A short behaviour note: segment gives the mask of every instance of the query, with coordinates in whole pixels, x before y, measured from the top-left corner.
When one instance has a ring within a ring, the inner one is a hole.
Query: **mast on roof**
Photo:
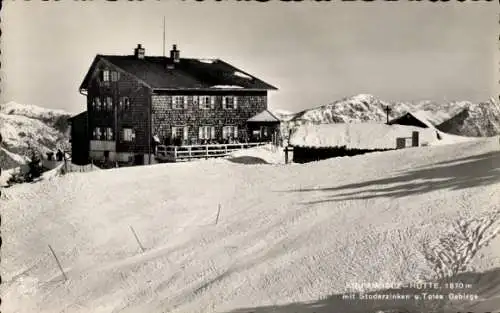
[[[166,26],[165,15],[163,18],[163,57],[167,56],[165,55],[166,37],[165,39],[166,35]]]

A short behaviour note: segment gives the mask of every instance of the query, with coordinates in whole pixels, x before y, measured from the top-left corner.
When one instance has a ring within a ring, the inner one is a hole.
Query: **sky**
[[[85,109],[85,97],[79,93],[78,88],[96,54],[131,54],[139,42],[146,48],[146,55],[163,55],[163,17],[166,17],[166,52],[176,43],[182,57],[219,58],[279,88],[269,93],[269,106],[294,112],[326,104],[342,98],[362,93],[368,93],[386,101],[453,100],[485,101],[498,94],[498,6],[496,2],[479,1],[438,3],[428,1],[412,2],[401,0],[397,2],[374,1],[288,2],[273,0],[267,2],[227,0],[223,2],[185,0],[117,2],[91,1],[5,1],[1,14],[2,20],[1,62],[2,89],[0,103],[11,101],[78,113]]]

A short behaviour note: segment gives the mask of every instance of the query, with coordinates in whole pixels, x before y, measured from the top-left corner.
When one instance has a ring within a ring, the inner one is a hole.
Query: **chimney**
[[[177,46],[178,45],[174,44],[172,50],[170,52],[170,58],[173,63],[178,63],[180,60],[180,52],[181,51],[177,50]]]
[[[140,43],[139,45],[138,43],[137,48],[134,49],[134,54],[137,59],[144,59],[145,54],[145,50]]]

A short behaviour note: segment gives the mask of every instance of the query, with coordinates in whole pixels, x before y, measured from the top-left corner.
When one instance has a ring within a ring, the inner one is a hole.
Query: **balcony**
[[[161,145],[157,146],[156,159],[161,162],[171,162],[188,161],[193,159],[206,158],[206,159],[211,158],[223,157],[228,155],[237,150],[252,148],[269,144],[269,142],[259,142],[257,143],[225,144],[192,145],[182,146],[169,146]]]
[[[116,151],[116,142],[114,141],[93,140],[92,140],[90,142],[90,150],[93,151]]]

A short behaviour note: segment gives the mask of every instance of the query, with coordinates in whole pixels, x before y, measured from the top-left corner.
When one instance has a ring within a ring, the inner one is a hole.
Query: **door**
[[[134,165],[144,165],[144,155],[140,154],[136,154],[134,157]]]

